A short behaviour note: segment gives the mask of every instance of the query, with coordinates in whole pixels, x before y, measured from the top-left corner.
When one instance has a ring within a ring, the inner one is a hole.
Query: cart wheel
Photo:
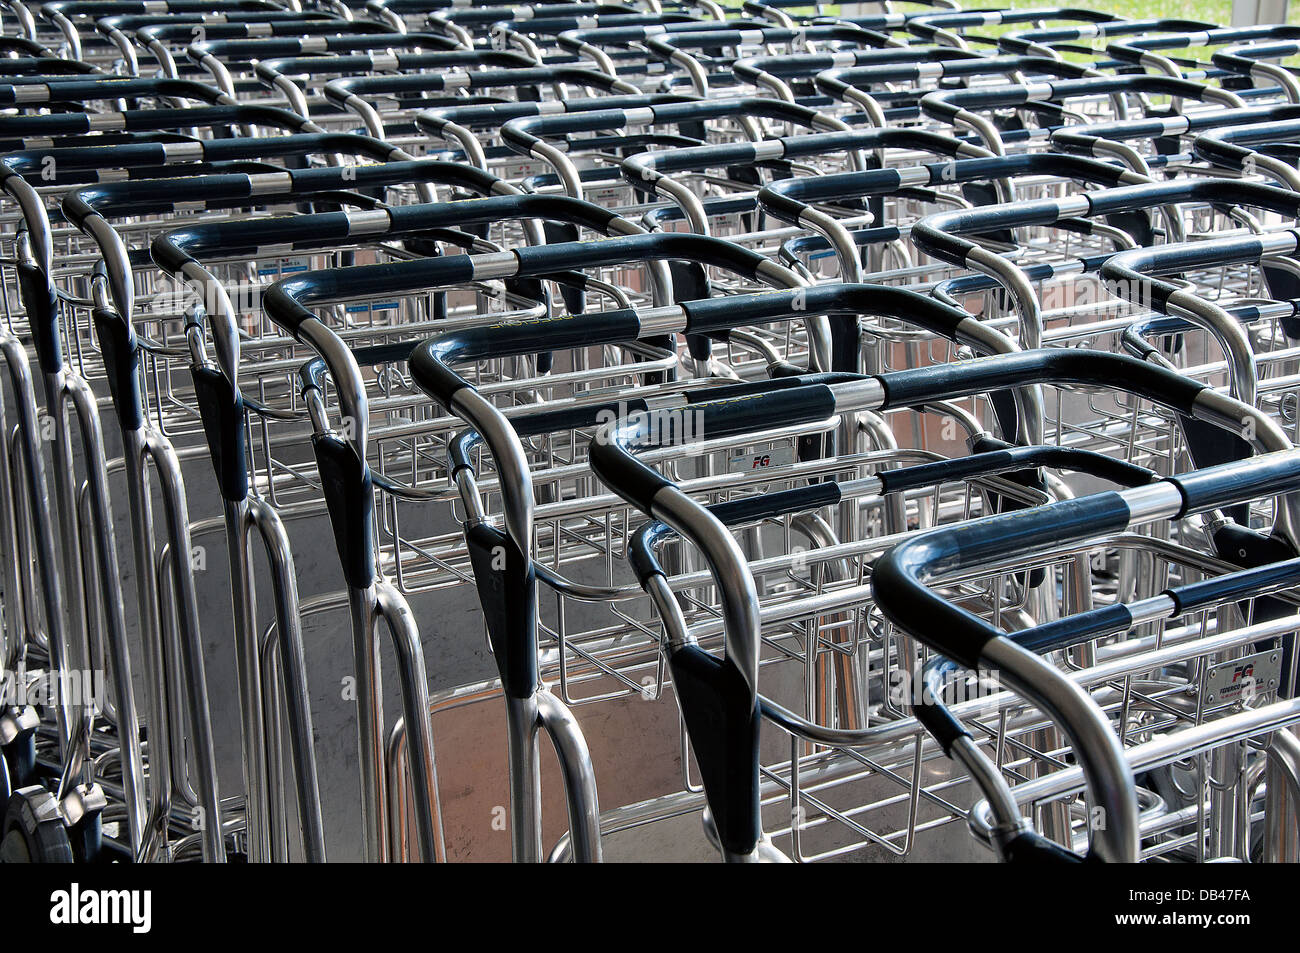
[[[3,823],[3,838],[0,842],[0,863],[73,863],[73,853],[55,797],[39,785],[16,790],[9,799]]]

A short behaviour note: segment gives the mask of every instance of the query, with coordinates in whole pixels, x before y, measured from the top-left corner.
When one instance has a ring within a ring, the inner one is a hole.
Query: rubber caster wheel
[[[32,786],[16,790],[8,800],[3,823],[3,833],[0,839],[0,863],[73,863],[73,853],[55,796],[40,786]]]

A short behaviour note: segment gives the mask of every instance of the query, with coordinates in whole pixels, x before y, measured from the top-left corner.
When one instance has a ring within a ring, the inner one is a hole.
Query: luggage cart
[[[718,565],[735,565],[736,555],[717,555],[727,551],[722,545],[724,540],[716,533],[710,533],[697,524],[706,517],[687,517],[684,513],[703,514],[698,504],[689,504],[685,496],[675,491],[670,494],[673,485],[661,477],[651,480],[648,474],[644,478],[636,475],[644,470],[626,471],[627,450],[619,451],[616,441],[594,442],[592,449],[593,461],[601,478],[617,486],[636,486],[640,498],[637,505],[643,508],[651,507],[650,498],[655,499],[651,513],[688,536],[698,546],[713,547],[707,550],[713,565],[714,580],[718,585],[731,584],[737,574],[745,572],[744,568],[723,570]],[[968,391],[965,385],[932,387],[932,382],[943,380],[948,384],[956,384],[964,374],[970,373],[977,365],[990,370],[1005,360],[1008,367],[1023,362],[1026,369],[1031,366],[1045,367],[1057,361],[1047,352],[1015,355],[1015,358],[988,358],[975,363],[950,365],[941,374],[935,369],[918,372],[903,371],[884,375],[876,379],[882,382],[886,395],[895,391],[896,397],[883,397],[870,386],[853,381],[812,385],[815,389],[809,392],[809,398],[818,393],[823,400],[830,393],[843,393],[843,398],[832,403],[835,409],[847,409],[861,399],[865,404],[884,409],[893,400],[904,400],[910,403],[921,402],[921,392],[911,391],[890,382],[896,380],[901,382],[910,378],[926,382],[922,389],[926,397],[952,397]],[[1205,389],[1189,392],[1184,378],[1168,372],[1159,372],[1143,380],[1137,373],[1138,365],[1126,363],[1126,359],[1102,354],[1090,355],[1079,363],[1080,371],[1087,364],[1095,363],[1096,367],[1082,373],[1070,372],[1071,379],[1079,381],[1088,380],[1100,383],[1108,379],[1100,368],[1111,362],[1123,362],[1134,369],[1134,375],[1127,378],[1133,386],[1149,396],[1159,400],[1172,400],[1212,419],[1217,415],[1208,408],[1222,398]],[[723,627],[735,626],[738,630],[745,624],[746,613],[753,613],[762,602],[753,595],[746,597],[738,592],[733,592],[729,608],[726,602],[722,611],[724,620]],[[826,416],[831,410],[826,404],[818,404],[815,409],[804,409],[799,401],[789,401],[789,394],[764,395],[761,399],[773,403],[771,413],[762,413],[759,419],[789,421],[789,416],[772,417],[777,413],[775,408],[788,401],[793,415]],[[1138,469],[1124,470],[1125,464],[1115,461],[1108,461],[1100,472],[1107,472],[1113,476],[1117,472],[1140,485],[1145,486],[1152,474]],[[838,498],[833,493],[828,495],[824,488],[814,484],[802,491],[808,498],[803,505],[814,506]],[[992,609],[996,617],[1015,618],[1016,600],[1001,602],[994,601]],[[1262,443],[1262,447],[1285,446],[1285,440],[1274,427]],[[893,576],[888,583],[878,582],[872,570],[872,591],[878,595],[892,585]],[[867,540],[866,545],[879,545],[877,552],[888,548],[893,541],[888,537],[883,540]],[[835,732],[823,730],[820,735],[811,735],[808,739],[825,742],[835,737]],[[636,424],[624,424],[630,442],[636,440]],[[1019,373],[1014,374],[1015,383],[1023,383],[1037,375],[1036,371],[1026,376]],[[902,470],[888,471],[887,476],[891,479],[901,474],[906,485],[906,467]],[[822,795],[831,786],[818,779],[817,788]],[[834,810],[822,800],[817,800],[819,807],[829,813]],[[753,659],[757,649],[751,648],[744,654],[742,658]],[[834,609],[836,603],[818,603],[818,608]],[[992,379],[981,370],[977,374],[986,384]],[[1262,426],[1271,427],[1271,423],[1255,414]],[[795,722],[789,715],[782,715],[788,725]],[[657,600],[662,605],[671,604],[671,598]],[[835,556],[848,552],[844,549],[837,549]],[[755,800],[747,796],[741,799],[742,803]],[[905,663],[900,663],[904,672],[910,671]],[[791,787],[797,791],[799,782],[792,782]],[[1249,413],[1243,405],[1239,405],[1241,413]],[[1205,407],[1204,411],[1198,408],[1198,400]],[[863,737],[870,737],[871,732],[862,732]],[[781,619],[780,615],[774,612],[772,618]],[[717,434],[716,427],[706,432]],[[974,598],[974,593],[963,593],[970,598]],[[759,410],[757,406],[748,411],[752,413]],[[752,820],[755,815],[752,811],[747,813]],[[913,792],[913,798],[919,797],[919,792]],[[895,838],[902,840],[904,835],[898,834]],[[720,536],[730,540],[728,533]],[[724,590],[723,599],[729,598]],[[907,390],[906,396],[901,395],[903,390]],[[728,656],[732,652],[729,643]],[[876,569],[881,565],[877,559]],[[610,452],[606,447],[614,447]],[[1012,379],[1004,382],[1010,384]]]
[[[46,859],[325,859],[321,764],[315,757],[304,621],[350,617],[364,857],[392,861],[474,855],[460,818],[496,762],[515,860],[616,858],[633,831],[702,812],[706,838],[727,861],[916,857],[936,843],[951,855],[1016,860],[1294,858],[1294,765],[1295,501],[1279,494],[1293,478],[1296,277],[1293,77],[1270,63],[1293,52],[1293,27],[1237,28],[1064,9],[961,11],[944,2],[846,19],[784,0],[743,4],[339,2],[61,0],[33,8],[9,3],[0,87],[6,318],[0,341],[9,377],[0,460],[0,661],[25,681],[95,667],[114,680],[104,698],[0,712],[6,853]],[[234,661],[230,688],[205,684],[191,544],[213,532],[227,536]],[[475,640],[440,617],[463,606],[484,627],[497,679],[475,684],[424,662],[427,643],[454,638],[458,658]],[[929,627],[952,612],[980,626],[1004,681],[988,687]],[[210,722],[229,697],[238,705],[242,792],[218,800]],[[330,526],[342,574],[303,571],[289,554]],[[916,569],[932,551],[970,538],[989,548],[982,565]],[[130,692],[135,615],[149,690],[142,717]],[[395,651],[402,719],[387,719],[379,675]],[[135,555],[134,607],[115,564],[126,535]],[[273,585],[259,584],[249,536],[261,537]],[[1230,677],[1250,665],[1266,682],[1245,698]],[[561,770],[553,786],[536,734],[551,736]],[[488,739],[505,703],[505,759]],[[46,453],[41,428],[72,410]],[[192,805],[220,822],[185,830]]]
[[[257,194],[262,203],[274,191],[265,187],[273,182],[278,186],[297,186],[300,194],[313,182],[310,174],[300,183],[286,173],[283,179],[251,179],[247,176],[226,175],[192,179],[178,190],[174,181],[159,183],[133,183],[123,186],[104,186],[89,194],[76,193],[72,210],[73,220],[101,244],[101,254],[116,267],[108,272],[114,279],[112,286],[117,303],[109,304],[103,286],[93,289],[100,340],[114,341],[114,348],[105,348],[104,353],[123,363],[119,366],[105,368],[118,385],[114,392],[125,434],[145,433],[144,439],[127,440],[128,445],[151,446],[150,454],[168,464],[165,472],[173,501],[185,498],[177,482],[179,475],[170,456],[169,446],[160,433],[140,431],[143,410],[147,403],[137,389],[137,368],[141,361],[141,354],[124,318],[118,316],[124,300],[126,312],[130,316],[134,282],[122,269],[130,256],[116,234],[102,217],[102,213],[116,207],[137,214],[151,203],[153,212],[174,206],[177,201],[160,198],[170,190],[172,196],[183,195],[186,202],[201,198],[239,202]],[[301,647],[298,643],[292,567],[284,564],[282,533],[271,511],[257,500],[246,503],[247,488],[240,490],[236,471],[231,469],[230,456],[242,457],[242,429],[234,419],[229,419],[232,426],[222,437],[227,463],[219,470],[229,507],[238,507],[226,514],[233,519],[231,544],[233,577],[245,579],[245,596],[249,595],[246,537],[247,530],[256,526],[268,545],[273,567],[279,558],[277,616],[284,646],[282,653],[288,685],[285,694],[296,729],[292,735],[295,759],[300,768],[297,778],[300,812],[307,834],[306,856],[323,857],[319,826],[319,805],[315,803],[315,769],[311,763],[310,720],[301,703],[303,692],[301,678]],[[385,144],[356,137],[345,137],[305,136],[292,144],[306,152],[343,148],[345,144],[378,158],[388,157],[394,151]],[[348,176],[348,170],[333,170],[334,181],[326,183],[317,175],[318,191],[349,184],[357,178]],[[146,144],[132,156],[137,162],[169,158],[166,148],[152,149]],[[59,154],[64,168],[76,169],[79,160],[95,157],[86,155],[87,150],[71,149]],[[171,414],[176,393],[172,392],[154,406],[155,419],[161,423]],[[133,508],[139,521],[137,539],[151,539],[146,512],[138,504]],[[224,150],[219,143],[209,149],[213,156],[239,154],[239,143],[232,140]],[[249,833],[257,842],[267,836],[264,822],[253,816]],[[137,556],[146,560],[140,568],[139,580],[150,581],[154,572],[147,564],[153,560],[138,548]],[[164,737],[168,734],[163,728],[168,721],[156,710],[149,721],[157,730],[155,737]],[[244,710],[259,713],[264,704],[254,687],[246,693],[252,699]],[[211,390],[221,381],[213,377],[201,378],[202,368],[196,368],[195,377],[207,382],[210,395],[219,402],[219,393]],[[150,767],[153,779],[159,784],[165,764],[157,754]],[[283,142],[261,147],[274,155],[292,154]],[[188,520],[173,519],[171,528],[172,534],[188,532]],[[157,603],[157,592],[147,587],[143,592],[142,604],[146,606]],[[190,546],[179,536],[171,542],[171,551],[190,552]],[[155,670],[158,690],[154,697],[160,699],[166,696],[163,675]],[[204,148],[182,153],[179,158],[205,158]],[[255,155],[261,152],[257,144],[245,142],[242,147],[245,154]],[[259,666],[255,647],[250,664],[254,685]],[[399,182],[406,181],[410,168],[399,164],[400,172],[392,178]],[[250,815],[265,800],[255,796],[250,799]],[[251,613],[247,605],[243,614],[237,601],[235,614],[244,620]],[[259,764],[263,756],[255,749],[250,763]],[[256,633],[245,631],[245,641],[258,641]],[[100,532],[99,537],[112,541],[112,532]],[[263,857],[263,850],[254,845],[253,856]],[[167,349],[155,347],[153,361]],[[174,438],[184,433],[169,426]],[[193,612],[192,599],[186,597],[189,613]],[[165,322],[168,315],[162,314],[154,320]],[[254,718],[253,736],[260,735]],[[159,379],[156,366],[150,379]],[[223,456],[220,445],[216,456],[219,461]],[[368,172],[362,179],[378,178]],[[137,485],[137,498],[144,492]],[[162,330],[164,322],[154,326]],[[154,613],[145,611],[144,618]],[[140,469],[134,465],[129,472]],[[247,630],[247,620],[241,626]],[[167,811],[161,823],[165,824]]]
[[[574,267],[595,268],[621,267],[625,263],[687,256],[702,263],[732,268],[753,279],[782,286],[800,286],[800,280],[759,257],[713,238],[666,235],[634,235],[593,243],[545,246],[518,250],[511,254],[461,260],[451,257],[436,261],[408,263],[395,271],[364,266],[351,272],[340,272],[336,278],[328,273],[284,282],[268,293],[268,314],[298,336],[306,326],[317,337],[326,333],[298,300],[313,301],[323,293],[315,288],[331,289],[346,277],[355,294],[366,296],[379,292],[386,294],[435,287],[450,280],[462,280],[467,275],[525,280],[539,278]],[[568,720],[558,699],[537,701],[537,688],[532,679],[525,679],[525,689],[518,696],[520,704],[511,707],[517,729],[512,744],[513,785],[512,808],[516,819],[513,828],[516,857],[540,856],[540,831],[530,813],[535,811],[536,794],[530,793],[528,750],[533,746],[539,711],[549,712],[544,722],[557,742],[568,735],[557,728]],[[502,634],[497,626],[490,626],[508,700],[515,697],[513,668],[535,654],[536,636],[528,625],[516,636],[513,624]],[[590,816],[590,793],[585,799],[578,795],[587,788],[568,783],[570,810],[575,826]],[[357,419],[365,405],[364,394],[340,395],[342,420]],[[628,376],[629,369],[662,376],[664,364],[656,362],[615,367],[616,379]],[[366,588],[372,584],[372,569],[357,578],[366,585],[352,584],[354,600],[364,601]],[[337,385],[340,380],[356,379],[356,373],[345,365],[330,367],[330,376]],[[673,286],[664,268],[658,266],[655,286],[666,295]],[[326,360],[341,361],[338,347],[328,348],[325,343],[313,342]],[[569,375],[563,375],[554,383],[544,376],[538,383],[547,389],[545,400],[553,400],[557,395],[552,389]],[[481,579],[486,567],[481,562],[471,533],[469,554],[480,571],[475,574]],[[584,838],[584,856],[599,856],[599,839]],[[485,587],[481,592],[485,607],[496,605],[502,596]],[[582,762],[580,750],[570,750],[566,764]],[[459,401],[448,405],[446,395],[439,401],[454,411],[464,412]],[[356,566],[362,555],[341,553],[344,559]],[[501,200],[503,209],[516,200]],[[354,453],[360,453],[351,443],[345,448]],[[357,492],[370,494],[362,483]],[[318,391],[320,385],[313,381],[308,386]],[[517,647],[521,637],[528,648]],[[454,471],[464,474],[463,465]],[[523,578],[528,578],[530,570],[525,569]],[[608,370],[598,374],[608,378]],[[392,351],[400,359],[402,352]],[[339,294],[325,290],[326,295]],[[514,471],[506,471],[514,479]],[[516,645],[507,653],[507,646]]]
[[[1229,626],[1216,629],[1217,645],[1192,642],[1164,655],[1175,664],[1155,670],[1153,682],[1135,689],[1131,676],[1126,676],[1119,709],[1120,739],[1111,732],[1105,713],[1065,700],[1070,693],[1084,706],[1097,703],[1031,653],[1082,643],[1105,630],[1124,632],[1149,620],[1174,620],[1239,596],[1250,596],[1288,587],[1290,563],[1276,563],[1172,586],[1143,604],[1114,604],[1006,635],[967,612],[959,612],[919,581],[936,579],[926,548],[935,538],[922,535],[894,549],[876,564],[872,587],[888,617],[962,664],[996,666],[1002,680],[1049,711],[1061,712],[1081,766],[1078,772],[1089,779],[1092,818],[1105,818],[1105,830],[1092,823],[1091,847],[1100,857],[1117,850],[1114,859],[1137,859],[1141,830],[1130,765],[1149,768],[1173,761],[1153,758],[1153,750],[1180,751],[1197,760],[1193,804],[1155,826],[1148,857],[1189,846],[1201,860],[1220,855],[1249,860],[1252,813],[1248,777],[1249,748],[1265,749],[1271,731],[1293,723],[1298,709],[1292,694],[1295,673],[1283,663],[1248,690],[1234,684],[1226,696],[1215,679],[1222,664],[1253,660],[1263,644],[1263,657],[1278,662],[1293,652],[1280,652],[1279,640],[1241,643]],[[1295,463],[1295,452],[1279,452],[1249,462],[1239,461],[1164,480],[1150,486],[1049,505],[1018,521],[1015,545],[1021,554],[1040,553],[1131,529],[1160,518],[1181,519],[1285,487]],[[932,695],[916,710],[943,745],[980,777],[987,800],[976,807],[976,830],[1010,854],[1029,845],[1016,843],[1025,829],[1018,805],[1034,800],[1030,791],[1061,788],[1044,777],[1032,780],[1019,795],[1007,790],[999,767],[976,750],[971,736]],[[1090,514],[1087,528],[1066,529],[1049,545],[1031,526],[1046,515],[1059,522],[1067,509]],[[906,603],[915,596],[928,613],[942,605],[940,617],[967,633],[950,640],[917,620]],[[1198,698],[1184,710],[1160,702],[1159,684],[1168,671]],[[1274,631],[1292,643],[1294,619],[1283,603],[1267,615],[1282,615]],[[1147,729],[1161,734],[1176,725],[1194,736],[1178,741],[1142,742]],[[945,560],[943,572],[957,574],[972,566],[963,556]],[[978,557],[982,569],[998,565],[997,542]],[[1258,620],[1266,600],[1261,598],[1241,610]],[[1127,739],[1131,719],[1139,742],[1126,750],[1115,743]],[[1089,720],[1105,735],[1083,742]],[[933,659],[928,666],[930,682],[945,662]],[[1151,715],[1133,717],[1133,709],[1150,706]],[[1114,835],[1117,812],[1123,817],[1122,835]],[[1246,626],[1248,635],[1261,634],[1256,626]],[[1074,836],[1060,848],[1074,849]],[[1151,720],[1167,723],[1150,730]]]
[[[245,434],[244,402],[234,378],[239,363],[241,329],[225,287],[209,275],[185,269],[199,265],[171,245],[170,273],[198,282],[204,304],[198,313],[220,314],[223,323],[211,331],[220,359],[216,367],[194,349],[203,336],[202,325],[187,316],[186,345],[178,355],[190,358],[195,394],[179,393],[172,382],[157,397],[161,420],[183,408],[181,419],[201,415],[225,501],[225,518],[233,578],[243,581],[233,589],[245,737],[245,772],[250,793],[249,836],[256,857],[266,855],[272,834],[284,837],[265,802],[268,784],[256,769],[275,738],[263,739],[261,711],[266,707],[259,684],[273,685],[273,649],[258,644],[262,637],[253,621],[251,564],[247,555],[249,530],[256,528],[264,539],[277,584],[273,593],[285,682],[281,690],[287,702],[300,815],[309,820],[319,814],[311,754],[311,733],[297,624],[299,611],[284,530],[274,509],[260,496],[249,497],[249,479],[244,468]],[[107,259],[122,262],[129,257],[104,219],[105,214],[174,208],[179,195],[188,207],[201,200],[217,208],[251,201],[262,205],[278,196],[285,202],[316,196],[350,195],[365,208],[365,196],[347,189],[414,184],[428,193],[431,182],[474,184],[474,176],[442,163],[400,161],[381,165],[286,172],[271,180],[229,175],[125,184],[74,193],[68,215],[79,227],[99,237]],[[302,137],[297,145],[302,152],[337,150],[349,145],[371,155],[402,154],[384,143],[357,137],[319,135]],[[109,289],[120,313],[131,313],[131,278],[119,269],[109,271]],[[307,823],[306,857],[319,859],[324,853],[318,824]],[[435,221],[387,234],[417,234],[425,241],[438,238]],[[242,220],[238,223],[239,252],[244,256],[257,221]],[[147,318],[159,338],[165,340],[167,323],[178,319],[164,311]],[[324,220],[347,231],[359,219],[350,213],[328,213]],[[300,243],[303,252],[326,240],[338,255],[336,237],[307,230],[314,240]],[[259,401],[258,413],[268,419],[286,413]],[[170,368],[154,366],[149,379],[173,380]],[[286,227],[283,219],[267,219],[271,234]],[[269,472],[274,462],[267,453],[268,487],[282,474]],[[474,236],[451,232],[452,239],[473,243]],[[284,782],[270,784],[270,795],[280,795]],[[442,220],[465,218],[448,209]],[[174,439],[185,434],[183,429],[169,428]],[[276,250],[271,263],[282,262],[282,251]],[[487,179],[476,184],[488,190],[494,183]],[[253,385],[264,398],[264,385]],[[100,313],[112,310],[101,303]]]
[[[478,416],[491,412],[488,404],[468,403],[468,398],[451,396],[459,389],[469,387],[463,378],[451,372],[442,361],[441,354],[454,355],[458,360],[478,354],[480,348],[487,349],[487,339],[471,331],[473,337],[441,339],[426,345],[413,358],[413,371],[418,381],[438,394],[440,402],[449,402],[463,409],[463,413],[470,414],[470,406],[476,407],[469,419],[480,433],[490,434],[488,441],[493,448],[496,461],[499,467],[503,465],[503,458],[519,459],[520,449],[511,450],[510,442],[499,442],[509,433],[500,425],[489,424],[489,417]],[[561,324],[553,327],[544,322],[537,326],[540,341],[549,333],[565,335],[560,340],[612,341],[624,339],[629,333],[635,333],[636,327],[628,325],[625,319],[611,315],[592,315],[587,317],[566,319],[573,325]],[[801,308],[796,304],[800,291],[776,297],[750,300],[746,297],[721,299],[720,302],[759,305],[751,310],[741,308],[735,309],[742,323],[752,320],[765,321],[777,316],[787,320],[801,317]],[[621,692],[636,691],[639,687],[637,682],[628,677],[638,669],[645,669],[644,653],[632,653],[633,646],[625,639],[615,639],[613,644],[617,651],[603,667],[608,675],[620,678],[618,669],[609,666],[627,667],[627,674],[620,676],[625,686]],[[532,518],[527,515],[533,508],[528,501],[529,494],[519,487],[506,497],[506,525],[511,528],[512,537],[507,537],[498,530],[492,538],[501,540],[521,538]],[[616,587],[609,589],[605,597],[597,597],[598,589],[591,589],[589,585],[576,585],[570,582],[557,581],[550,571],[543,576],[544,581],[562,591],[569,591],[580,600],[593,600],[597,598],[626,598],[625,591]],[[498,326],[484,330],[481,334],[501,339],[501,346],[511,350],[537,346],[532,338],[520,339],[515,328]],[[941,312],[952,314],[950,310],[915,296],[909,298],[903,293],[880,289],[880,294],[888,297],[891,293],[899,295],[914,307],[936,309]],[[560,418],[569,428],[579,421],[579,408],[566,403]],[[571,637],[575,644],[584,638],[594,647],[598,642],[608,641],[609,629],[599,631],[588,637]],[[460,464],[457,478],[472,481],[475,475],[475,468],[467,461]],[[588,405],[585,412],[589,423],[593,421],[592,415],[609,410],[604,404]],[[469,482],[472,493],[469,498],[476,502],[469,510],[476,513],[482,508],[474,482]],[[830,308],[824,308],[820,297],[814,302],[811,297],[805,302],[809,311],[820,312]],[[989,342],[977,325],[971,324],[971,332],[984,347],[989,346]],[[531,422],[526,417],[512,419],[505,427],[522,429]],[[617,696],[617,693],[585,698],[584,703],[602,702]],[[489,568],[482,559],[476,565],[476,576],[480,581]],[[470,525],[474,532],[485,533],[487,528],[479,524],[477,516]],[[497,601],[492,595],[494,588],[484,593],[484,604],[489,605]],[[527,465],[522,462],[510,466],[507,472],[523,472]],[[548,479],[546,471],[538,471],[530,475],[540,481]],[[578,650],[582,658],[599,663],[588,654],[592,649]],[[703,391],[704,395],[730,393],[726,387],[719,390]],[[494,645],[499,645],[504,636],[494,634]],[[657,317],[652,324],[641,326],[643,330],[657,325]],[[547,508],[543,507],[536,512],[539,520]],[[467,354],[462,351],[467,345],[474,349]],[[825,289],[832,297],[838,289]],[[604,336],[597,333],[604,322]],[[738,393],[750,385],[738,385]],[[525,429],[526,434],[537,433],[532,429]],[[502,619],[500,623],[504,627],[509,620]],[[524,567],[533,561],[525,558]],[[510,516],[512,505],[516,515]],[[508,484],[502,483],[502,493]],[[561,647],[565,637],[561,632]],[[762,305],[770,305],[771,312]],[[557,562],[555,566],[558,571],[561,567]],[[539,417],[548,416],[544,411]],[[521,545],[520,553],[526,552]],[[490,586],[500,585],[493,581]],[[608,336],[612,329],[614,337]],[[618,517],[621,523],[625,517]],[[538,564],[539,573],[542,564]]]

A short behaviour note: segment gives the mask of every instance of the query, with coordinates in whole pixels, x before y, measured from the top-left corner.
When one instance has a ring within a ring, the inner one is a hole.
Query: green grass
[[[1133,19],[1160,18],[1194,20],[1221,25],[1229,25],[1231,15],[1231,0],[1109,0],[1105,2],[1053,3],[1041,0],[1012,0],[1008,5],[1013,8],[1030,8],[1052,6],[1066,6],[1097,10]],[[1293,20],[1296,11],[1292,9]]]
[[[1232,0],[976,0],[962,0],[966,9],[992,9],[1004,6],[1021,9],[1048,7],[1066,7],[1096,10],[1114,14],[1130,19],[1168,19],[1191,20],[1222,26],[1230,26]],[[1178,51],[1176,55],[1207,61],[1218,47]],[[975,30],[972,34],[993,36],[1012,31],[1020,32],[1027,28],[1023,24],[1012,27]],[[1300,26],[1300,0],[1293,0],[1288,7],[1288,23]],[[903,0],[899,0],[898,9],[913,12],[917,7]],[[1300,56],[1283,61],[1287,66],[1300,66]],[[814,13],[810,6],[806,11],[791,9],[790,14]],[[832,14],[839,8],[830,6],[823,9]],[[740,5],[724,1],[724,6]]]
[[[967,9],[991,9],[1004,6],[1022,9],[1042,7],[1068,7],[1098,10],[1132,19],[1160,18],[1197,20],[1222,25],[1229,25],[1231,12],[1231,0],[1104,0],[1100,2],[1061,0],[968,0],[962,4]],[[1289,23],[1300,23],[1300,3],[1293,3],[1290,7]],[[916,10],[904,0],[900,0],[900,9]],[[739,4],[724,2],[724,6],[739,6]],[[803,11],[791,9],[792,14]],[[834,6],[825,8],[833,12]],[[806,12],[812,13],[811,6]]]
[[[1193,20],[1223,26],[1231,26],[1231,0],[1106,0],[1106,2],[1054,3],[1047,0],[1010,0],[1009,7],[1031,9],[1035,7],[1054,6],[1082,7],[1116,14],[1131,19],[1159,18]],[[1178,51],[1178,55],[1206,61],[1218,47]],[[1300,24],[1300,2],[1288,3],[1288,24]],[[1282,61],[1289,66],[1300,64],[1300,57]]]
[[[993,8],[1004,6],[1021,9],[1030,9],[1038,7],[1070,7],[1097,10],[1131,19],[1157,18],[1194,20],[1226,26],[1230,24],[1232,0],[1105,0],[1101,2],[1071,2],[1067,0],[1018,0],[983,2],[974,1],[962,4],[969,9]],[[1289,23],[1300,23],[1300,3],[1291,3],[1289,9]]]
[[[1020,9],[1032,9],[1038,7],[1069,7],[1090,9],[1118,15],[1130,19],[1149,19],[1153,18],[1191,20],[1222,26],[1230,26],[1232,0],[1106,0],[1099,2],[1060,0],[996,0],[987,3],[972,0],[962,5],[971,9],[994,8],[1004,5]],[[1216,47],[1195,49],[1188,51],[1179,50],[1177,55],[1208,61]],[[1288,23],[1300,25],[1300,0],[1295,1],[1288,6]],[[986,34],[993,35],[1011,30],[1024,30],[1023,25],[1004,30],[990,29]],[[1297,65],[1298,59],[1285,61],[1287,65]]]

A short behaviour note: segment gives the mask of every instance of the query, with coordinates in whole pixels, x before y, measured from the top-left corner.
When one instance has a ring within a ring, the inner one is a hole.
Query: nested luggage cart
[[[178,0],[7,0],[0,11],[0,295],[0,679],[0,856],[56,862],[598,860],[1300,860],[1300,703],[1296,701],[1300,571],[1300,243],[1300,118],[1296,28],[1127,18],[1079,9],[960,10],[949,0],[853,14],[797,3]]]

